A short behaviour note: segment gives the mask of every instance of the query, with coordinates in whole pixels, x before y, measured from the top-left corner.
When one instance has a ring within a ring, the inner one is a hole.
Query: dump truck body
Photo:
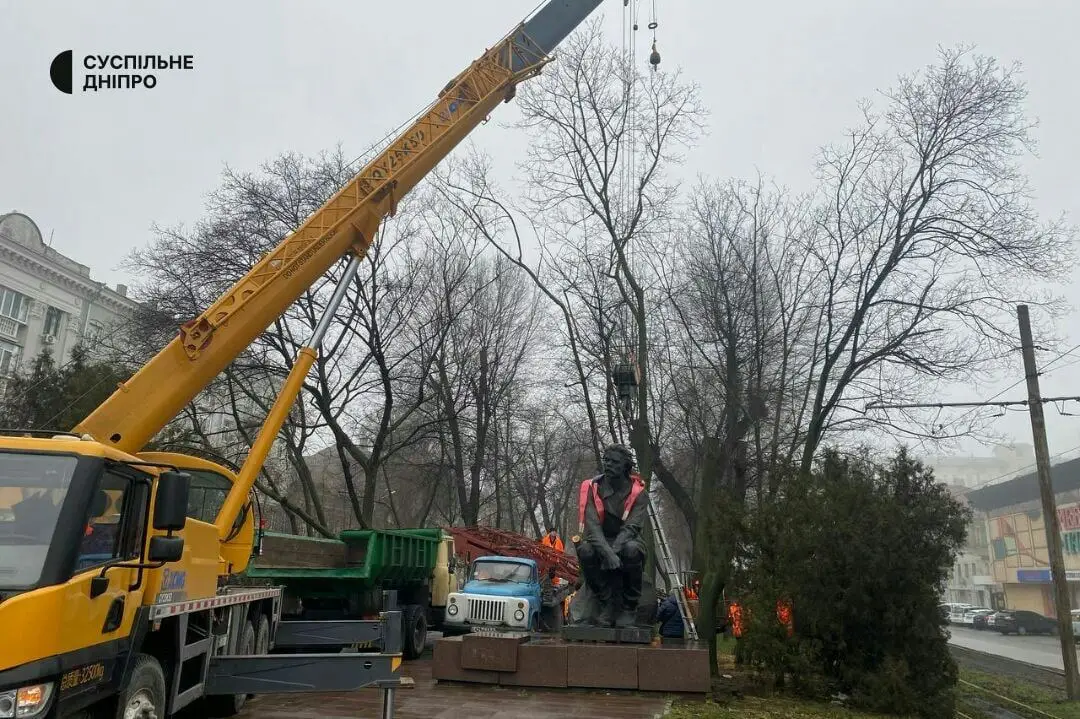
[[[283,586],[285,590],[285,617],[300,621],[362,619],[379,615],[383,590],[395,590],[401,607],[404,657],[412,660],[424,651],[428,627],[442,628],[448,595],[456,588],[452,537],[439,529],[401,529],[397,530],[346,530],[336,539],[316,538],[269,532],[262,533],[256,554],[245,572],[246,583]]]

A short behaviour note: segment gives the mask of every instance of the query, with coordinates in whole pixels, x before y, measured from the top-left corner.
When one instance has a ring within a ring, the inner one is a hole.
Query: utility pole
[[[1030,418],[1032,429],[1049,559],[1055,594],[1055,601],[1065,678],[1066,691],[1068,699],[1077,699],[1080,682],[1078,675],[1077,652],[1074,642],[1071,619],[1071,605],[1060,539],[1060,530],[1050,472],[1050,459],[1033,342],[1027,305],[1020,304],[1017,308],[1024,367],[1028,389]]]

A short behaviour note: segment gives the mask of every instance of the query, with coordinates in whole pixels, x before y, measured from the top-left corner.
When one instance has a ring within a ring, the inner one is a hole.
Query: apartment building
[[[95,339],[108,337],[130,316],[138,304],[127,297],[127,289],[123,284],[112,288],[92,278],[89,267],[69,258],[52,248],[33,219],[18,211],[0,215],[0,378],[12,373],[21,362],[29,362],[45,347],[50,347],[58,364],[65,362],[80,338],[93,350]]]

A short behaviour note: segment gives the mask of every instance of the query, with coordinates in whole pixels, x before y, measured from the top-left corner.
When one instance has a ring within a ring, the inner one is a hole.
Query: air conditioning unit
[[[46,334],[42,336],[42,344],[54,344],[56,340],[56,335]]]

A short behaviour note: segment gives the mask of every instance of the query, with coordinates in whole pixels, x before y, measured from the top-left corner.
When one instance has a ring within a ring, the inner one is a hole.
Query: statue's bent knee
[[[618,553],[619,558],[624,565],[636,565],[641,564],[644,558],[644,548],[640,542],[629,542],[621,547]]]

